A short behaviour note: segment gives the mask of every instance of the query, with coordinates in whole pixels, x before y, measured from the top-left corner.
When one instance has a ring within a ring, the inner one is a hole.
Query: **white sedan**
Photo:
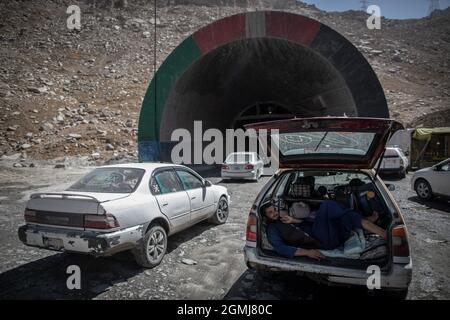
[[[424,200],[428,200],[435,196],[443,196],[450,197],[450,159],[447,159],[431,167],[422,169],[415,172],[411,180],[411,186],[416,192],[419,197]]]
[[[19,238],[26,245],[47,249],[90,254],[96,256],[104,256],[131,249],[139,265],[150,268],[160,264],[166,251],[168,236],[185,229],[205,219],[217,224],[225,223],[228,216],[229,196],[226,187],[214,185],[187,167],[178,165],[155,163],[140,163],[105,166],[93,170],[65,191],[54,193],[43,193],[33,194],[27,203],[25,211],[25,224],[19,228]]]
[[[264,168],[264,163],[256,152],[237,152],[229,154],[221,168],[221,177],[224,179],[251,179],[256,181],[262,176]]]

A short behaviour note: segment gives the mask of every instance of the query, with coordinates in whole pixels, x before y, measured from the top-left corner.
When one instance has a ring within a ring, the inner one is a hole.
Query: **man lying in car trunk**
[[[288,258],[292,258],[296,256],[305,256],[319,260],[325,258],[318,249],[325,250],[332,250],[338,248],[350,237],[352,230],[363,229],[387,239],[385,230],[374,224],[371,220],[376,220],[378,216],[363,218],[359,212],[347,208],[338,202],[333,200],[325,200],[321,204],[313,219],[306,218],[301,220],[293,217],[282,211],[279,213],[273,205],[266,204],[262,209],[268,220],[267,233],[268,238],[277,253]]]

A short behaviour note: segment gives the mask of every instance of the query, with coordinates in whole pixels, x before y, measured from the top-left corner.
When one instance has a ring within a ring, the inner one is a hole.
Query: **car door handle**
[[[192,196],[194,197],[191,197],[191,201],[192,200],[196,199],[196,196]]]
[[[167,206],[169,204],[167,203],[163,203],[162,206],[163,207]]]

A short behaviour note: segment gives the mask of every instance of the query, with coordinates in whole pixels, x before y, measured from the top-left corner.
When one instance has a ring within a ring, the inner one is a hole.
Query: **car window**
[[[183,191],[180,185],[177,177],[174,171],[170,170],[167,170],[156,173],[150,182],[150,187],[153,194],[165,194],[174,192]]]
[[[199,188],[203,187],[203,183],[202,182],[199,178],[188,172],[183,170],[177,170],[178,177],[179,177],[185,190],[187,190]]]
[[[286,190],[286,185],[289,179],[290,174],[286,174],[281,177],[282,181],[279,183],[276,191],[274,195],[275,198],[281,197],[283,195],[285,188]]]
[[[442,166],[441,165],[441,170],[444,171],[450,171],[450,164],[446,164]]]
[[[225,163],[250,163],[252,160],[253,156],[252,154],[244,153],[232,153],[226,158]]]
[[[145,171],[144,169],[128,168],[97,168],[89,173],[73,185],[66,190],[71,191],[92,192],[103,193],[131,193],[136,189]]]
[[[388,149],[390,148],[386,149],[384,156],[384,158],[392,158],[399,157],[399,154],[397,150],[395,149]]]

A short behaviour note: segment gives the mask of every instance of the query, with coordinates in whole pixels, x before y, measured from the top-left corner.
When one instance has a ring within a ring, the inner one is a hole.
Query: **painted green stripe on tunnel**
[[[160,123],[164,106],[173,86],[178,79],[188,68],[191,64],[201,56],[201,51],[191,35],[181,43],[166,59],[157,71],[146,92],[141,108],[138,131],[138,141],[152,141],[159,140]]]

